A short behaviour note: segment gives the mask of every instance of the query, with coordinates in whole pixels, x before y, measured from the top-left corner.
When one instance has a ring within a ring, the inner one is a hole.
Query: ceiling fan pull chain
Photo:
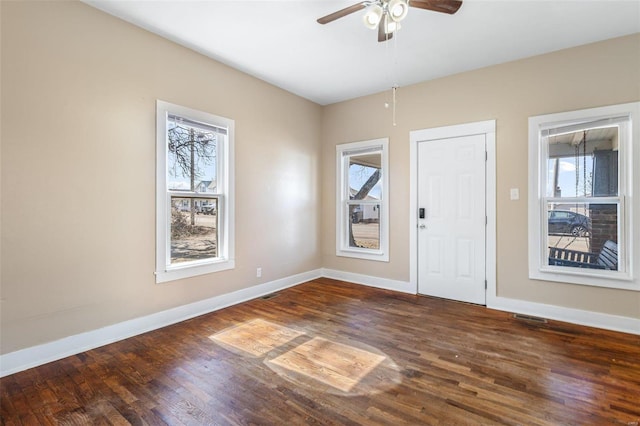
[[[392,89],[392,104],[393,102],[392,111],[392,123],[395,128],[396,124],[396,92],[398,88],[398,87],[394,85]]]

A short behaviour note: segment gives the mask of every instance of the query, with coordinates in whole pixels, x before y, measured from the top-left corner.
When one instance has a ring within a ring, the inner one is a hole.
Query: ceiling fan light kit
[[[365,0],[317,19],[317,22],[323,25],[366,8],[366,11],[363,16],[363,23],[368,29],[378,29],[378,41],[383,42],[391,39],[396,31],[400,29],[400,23],[408,14],[409,7],[411,7],[443,13],[450,14],[455,14],[462,4],[462,0]],[[396,126],[396,96],[398,85],[394,84],[392,87],[393,126]],[[389,103],[385,101],[385,108],[389,108]]]
[[[325,16],[318,19],[317,22],[321,24],[326,24],[333,21],[363,9],[367,9],[363,17],[363,22],[366,27],[372,29],[378,28],[379,32],[378,41],[380,42],[388,40],[392,37],[394,32],[400,29],[399,22],[403,20],[406,16],[410,7],[428,10],[442,13],[455,14],[462,4],[462,0],[365,0]]]
[[[372,29],[376,29],[384,13],[383,8],[377,4],[372,4],[368,9],[363,18],[364,23],[367,28]]]
[[[407,16],[408,10],[408,0],[390,0],[387,5],[389,15],[394,22],[399,22]]]
[[[366,27],[373,30],[377,28],[383,20],[384,30],[385,34],[390,34],[399,29],[400,27],[398,23],[407,16],[408,8],[408,0],[393,0],[387,1],[383,0],[370,4],[367,11],[363,17],[363,20]]]

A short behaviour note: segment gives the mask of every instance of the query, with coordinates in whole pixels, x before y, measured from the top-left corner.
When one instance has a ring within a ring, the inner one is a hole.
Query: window
[[[163,282],[234,268],[233,247],[234,225],[233,216],[234,207],[233,196],[233,139],[234,121],[224,118],[157,100],[157,154],[156,231],[156,282]]]
[[[389,261],[388,244],[388,138],[337,145],[337,162],[336,237],[336,255],[382,261]]]
[[[529,278],[619,288],[639,287],[629,282],[633,279],[633,252],[638,243],[633,236],[634,213],[633,180],[633,163],[638,161],[638,154],[632,152],[633,131],[637,132],[639,103],[628,104],[534,117],[529,118],[530,171],[529,178]]]

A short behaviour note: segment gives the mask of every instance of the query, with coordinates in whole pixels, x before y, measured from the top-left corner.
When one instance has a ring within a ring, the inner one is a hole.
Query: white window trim
[[[635,277],[635,273],[640,267],[640,256],[633,256],[640,248],[640,237],[634,230],[640,223],[640,209],[637,204],[640,197],[634,196],[632,188],[640,188],[640,173],[632,171],[640,169],[640,102],[631,103],[574,111],[543,115],[529,118],[529,184],[528,233],[529,255],[529,278],[539,280],[631,290],[640,290],[640,281]],[[547,155],[547,146],[542,141],[541,132],[546,129],[595,121],[613,117],[628,117],[629,121],[627,137],[620,137],[619,191],[620,207],[619,220],[624,231],[619,234],[619,241],[626,250],[622,251],[620,260],[624,267],[625,271],[612,271],[550,266],[546,261],[545,235],[547,227],[543,193],[545,189],[541,177],[546,165],[541,164]]]
[[[372,140],[336,145],[336,252],[337,256],[389,262],[389,183],[388,154],[388,138],[381,138]],[[347,233],[345,217],[345,202],[349,196],[345,183],[348,179],[348,168],[343,160],[345,152],[364,149],[372,149],[379,148],[381,152],[382,182],[382,201],[375,204],[380,204],[380,246],[379,250],[349,247],[346,237]]]
[[[234,191],[234,120],[162,101],[157,99],[156,133],[156,283],[160,283],[221,271],[235,268],[235,253],[234,242],[235,238]],[[219,220],[219,233],[218,238],[219,258],[190,262],[176,266],[169,266],[170,242],[168,237],[170,233],[170,193],[167,189],[167,166],[168,162],[167,141],[167,123],[169,114],[173,114],[193,120],[218,126],[227,129],[227,144],[218,147],[218,174],[219,178],[217,193],[224,194],[224,198],[219,200],[217,208],[220,213]]]

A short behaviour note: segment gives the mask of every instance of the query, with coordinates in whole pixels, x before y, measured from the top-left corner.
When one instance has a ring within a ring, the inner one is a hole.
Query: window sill
[[[231,259],[220,259],[205,263],[190,263],[183,266],[178,266],[162,271],[156,271],[156,284],[187,278],[218,272],[235,268],[235,261]]]
[[[572,270],[579,268],[574,268],[570,271],[565,271],[563,267],[558,267],[546,266],[530,273],[529,279],[540,280],[571,284],[592,286],[615,289],[619,289],[635,291],[640,291],[640,283],[634,282],[633,278],[629,273],[625,273],[613,271],[607,271],[589,272],[588,270],[578,271]]]
[[[336,256],[344,257],[357,258],[367,260],[380,261],[385,262],[389,262],[388,254],[381,251],[350,249],[349,249],[336,250]]]

